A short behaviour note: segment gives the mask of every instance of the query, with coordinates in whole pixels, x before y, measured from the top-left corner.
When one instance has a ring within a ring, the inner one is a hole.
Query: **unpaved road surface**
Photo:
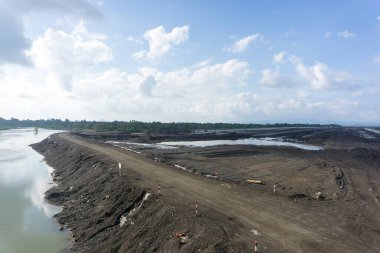
[[[350,208],[356,204],[352,202],[342,203],[323,201],[309,202],[299,201],[246,187],[232,183],[227,184],[220,181],[209,179],[180,170],[172,166],[154,161],[144,156],[120,149],[112,146],[78,138],[64,132],[58,136],[65,141],[89,150],[94,153],[105,156],[116,162],[121,162],[128,176],[128,171],[132,171],[142,178],[135,183],[143,187],[156,191],[158,185],[161,185],[161,191],[164,199],[184,204],[193,209],[194,203],[198,203],[199,211],[203,216],[217,217],[222,225],[224,219],[234,219],[238,224],[238,229],[231,232],[225,231],[230,239],[238,243],[250,244],[256,239],[259,243],[260,252],[380,252],[380,240],[375,236],[369,237],[357,235],[346,229],[352,220],[360,222],[378,221],[373,226],[379,224],[379,214],[380,210],[376,205],[371,209],[373,213],[370,221],[365,220],[366,214],[361,214]],[[357,222],[351,225],[356,226]]]

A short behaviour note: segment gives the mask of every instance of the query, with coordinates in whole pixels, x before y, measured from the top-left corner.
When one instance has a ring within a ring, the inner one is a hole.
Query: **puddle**
[[[246,138],[248,139],[230,140],[219,140],[197,141],[183,141],[163,142],[154,144],[142,143],[127,142],[117,141],[109,141],[105,142],[136,153],[140,153],[142,152],[135,151],[134,148],[139,149],[143,148],[166,149],[174,149],[178,148],[182,146],[193,147],[205,147],[221,145],[245,145],[268,146],[286,146],[293,147],[305,150],[310,150],[315,151],[322,150],[322,147],[304,144],[292,142],[284,141],[280,139],[276,138],[259,138],[261,139],[253,138]]]
[[[131,142],[113,141],[106,141],[106,143],[112,144],[117,146],[124,145],[131,146],[139,148],[147,148],[164,149],[174,149],[178,147],[169,146],[171,145],[166,145],[158,143],[157,144],[153,143],[139,143]]]
[[[380,130],[368,128],[365,128],[365,130],[378,134],[380,134]]]
[[[370,134],[368,134],[368,132],[363,131],[359,131],[360,136],[366,139],[375,139],[376,137]],[[368,131],[370,131],[369,129]]]
[[[168,142],[164,142],[158,143],[159,145],[172,146],[204,147],[222,145],[246,145],[269,146],[286,146],[293,147],[305,150],[311,150],[315,151],[324,149],[322,147],[309,145],[298,143],[282,141],[283,140],[272,138],[263,138],[259,139],[255,138],[246,138],[248,139],[230,140],[220,140],[198,141],[188,141]]]

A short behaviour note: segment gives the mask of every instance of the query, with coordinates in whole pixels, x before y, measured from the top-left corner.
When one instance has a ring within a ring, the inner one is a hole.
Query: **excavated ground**
[[[142,153],[136,153],[104,143],[105,140],[124,140],[154,143],[163,140],[171,140],[169,136],[137,136],[111,134],[105,135],[80,133],[79,135],[65,134],[54,135],[32,147],[46,157],[46,161],[55,169],[54,178],[58,185],[47,192],[47,198],[50,202],[64,206],[63,211],[56,216],[59,223],[72,232],[73,243],[72,250],[84,252],[253,252],[253,240],[258,240],[260,252],[380,252],[380,136],[364,129],[354,128],[335,128],[331,129],[292,129],[280,130],[272,129],[248,132],[245,137],[279,137],[324,146],[323,150],[311,151],[288,147],[271,147],[244,145],[197,148],[183,147],[169,150],[129,145],[117,145]],[[173,140],[198,140],[198,136],[177,136]],[[253,184],[246,181],[252,179],[261,180],[263,184]],[[198,206],[198,215],[194,214],[196,202]],[[230,132],[223,137],[232,138]],[[276,183],[276,196],[272,193]],[[158,184],[162,194],[158,197]],[[219,139],[211,136],[205,139]],[[117,168],[120,161],[122,169]]]

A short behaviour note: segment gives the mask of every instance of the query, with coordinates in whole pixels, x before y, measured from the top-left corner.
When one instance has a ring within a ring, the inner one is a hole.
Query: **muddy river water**
[[[44,192],[52,186],[52,179],[50,174],[52,169],[43,162],[43,157],[27,145],[43,140],[55,131],[40,129],[37,133],[34,129],[13,129],[9,130],[0,131],[0,253],[36,252],[40,253],[57,252],[62,252],[67,245],[68,234],[59,231],[59,226],[52,218],[54,214],[60,211],[60,208],[46,203],[44,200]]]

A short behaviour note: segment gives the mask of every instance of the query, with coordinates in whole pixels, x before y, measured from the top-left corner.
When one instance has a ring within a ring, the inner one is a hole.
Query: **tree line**
[[[339,125],[331,124],[326,125],[316,124],[303,124],[297,123],[293,124],[285,123],[265,124],[241,123],[205,123],[183,122],[178,122],[164,123],[156,121],[152,122],[144,122],[132,120],[130,121],[114,121],[110,122],[96,121],[88,121],[84,120],[78,121],[71,121],[67,119],[63,120],[59,119],[21,120],[14,118],[8,120],[0,117],[0,129],[27,127],[32,127],[53,129],[62,130],[83,130],[106,131],[123,131],[131,133],[145,132],[168,133],[186,133],[198,131],[234,129],[266,128],[268,127],[339,127]]]

